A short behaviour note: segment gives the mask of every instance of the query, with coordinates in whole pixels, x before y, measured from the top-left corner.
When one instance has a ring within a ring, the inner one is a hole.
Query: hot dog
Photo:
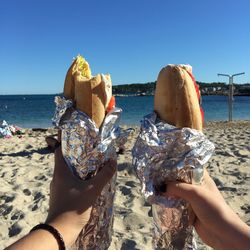
[[[100,127],[104,119],[106,113],[115,105],[114,98],[112,95],[112,87],[111,78],[109,74],[99,74],[93,77],[88,63],[82,56],[77,56],[70,67],[66,75],[64,86],[64,94],[65,98],[73,100],[75,103],[75,108],[85,113],[95,122],[97,127]],[[112,107],[109,106],[113,103]]]
[[[167,123],[175,126],[179,128],[183,128],[186,127],[202,131],[204,119],[204,114],[202,109],[200,106],[200,94],[199,87],[196,83],[194,78],[192,74],[192,70],[191,66],[187,65],[168,65],[167,67],[163,68],[160,72],[158,76],[154,100],[154,109],[160,119]],[[189,223],[192,224],[195,218],[195,216],[190,206],[188,206]],[[178,244],[185,244],[185,235],[179,235],[175,236],[177,240]],[[169,216],[167,209],[165,217]],[[167,241],[170,240],[166,237]],[[180,231],[180,234],[184,233]]]
[[[85,113],[95,123],[97,128],[101,127],[107,113],[115,107],[115,100],[112,94],[112,85],[110,75],[99,74],[93,77],[88,63],[82,56],[78,56],[73,62],[67,72],[64,85],[64,97],[73,101],[74,108]],[[74,249],[107,249],[111,241],[111,237],[110,233],[112,228],[112,220],[113,216],[111,212],[113,204],[113,199],[115,191],[113,187],[115,185],[116,175],[107,183],[92,209],[90,220],[79,235],[74,247]],[[97,133],[91,128],[82,126],[82,124],[89,125],[89,123],[85,123],[85,120],[79,120],[77,126],[80,124],[80,128],[78,132],[73,131],[72,133],[83,136],[77,141],[78,145],[78,150],[71,150],[75,153],[77,151],[78,156],[77,163],[82,161],[86,164],[80,164],[80,169],[88,171],[88,174],[81,177],[83,181],[92,177],[103,167],[103,156],[107,153],[98,151],[94,144],[99,142],[96,138],[91,135]],[[116,160],[116,156],[115,149],[110,147],[108,158]],[[70,140],[65,140],[68,146],[71,142]],[[91,131],[91,133],[80,133],[84,131]],[[84,137],[88,137],[87,144],[83,139],[87,139]],[[72,149],[68,147],[69,150],[65,150],[66,153]],[[63,129],[62,133],[68,134]],[[72,144],[76,145],[75,140]],[[62,135],[59,131],[59,137]],[[92,153],[97,155],[93,157]],[[91,159],[92,159],[88,161],[85,159]]]
[[[154,100],[154,109],[160,118],[164,121],[170,124],[180,128],[187,127],[201,131],[203,127],[203,112],[200,106],[199,101],[200,95],[199,91],[198,86],[195,82],[194,78],[192,74],[192,70],[191,66],[187,65],[168,65],[167,67],[163,68],[160,72],[158,76]]]

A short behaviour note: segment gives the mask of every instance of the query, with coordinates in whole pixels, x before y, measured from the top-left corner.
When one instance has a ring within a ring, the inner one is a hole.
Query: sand
[[[53,167],[53,154],[48,149],[44,139],[48,135],[54,134],[56,130],[50,129],[34,131],[30,129],[26,129],[21,137],[16,136],[9,139],[0,139],[0,246],[4,248],[24,235],[35,225],[45,220],[48,207],[49,185],[52,177]],[[250,224],[250,121],[239,121],[234,123],[220,122],[216,122],[208,123],[204,132],[211,141],[215,143],[216,149],[214,155],[207,165],[208,170],[212,176],[222,193],[228,203],[246,223]],[[115,214],[113,240],[109,249],[111,250],[120,249],[124,250],[141,249],[152,249],[151,243],[152,229],[152,212],[150,207],[144,200],[140,192],[140,185],[134,173],[131,163],[131,150],[139,130],[138,126],[126,146],[126,150],[124,154],[118,156],[118,169],[117,192],[115,200]],[[199,240],[199,249],[209,249]]]

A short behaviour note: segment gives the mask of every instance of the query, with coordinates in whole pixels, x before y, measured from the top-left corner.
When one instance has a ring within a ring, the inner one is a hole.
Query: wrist
[[[76,240],[78,236],[82,229],[82,226],[79,224],[78,226],[77,224],[72,226],[72,222],[68,222],[67,215],[62,215],[64,216],[59,216],[51,220],[46,220],[46,223],[50,225],[56,229],[61,235],[64,241],[66,246],[71,246]]]
[[[48,224],[40,223],[42,224],[39,224],[32,228],[30,232],[31,233],[38,230],[42,230],[46,231],[52,235],[49,236],[53,235],[53,236],[57,242],[59,249],[63,250],[67,249],[65,247],[65,243],[62,237],[62,236],[59,231],[52,226]]]

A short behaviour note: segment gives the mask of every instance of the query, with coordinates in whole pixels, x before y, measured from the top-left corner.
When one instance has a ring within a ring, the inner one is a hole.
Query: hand
[[[249,249],[250,241],[250,229],[232,210],[226,203],[209,174],[205,170],[204,179],[201,185],[195,185],[177,182],[167,184],[167,189],[166,196],[173,196],[183,198],[189,202],[197,218],[194,223],[194,226],[198,234],[205,243],[216,249]]]
[[[46,223],[48,223],[58,230],[63,238],[66,246],[70,246],[76,239],[82,229],[87,223],[90,217],[91,209],[99,195],[100,195],[103,188],[113,176],[116,170],[116,162],[112,161],[106,162],[100,172],[96,176],[89,180],[83,181],[73,176],[73,175],[67,166],[62,155],[61,148],[62,147],[56,148],[59,144],[54,138],[50,138],[48,141],[55,151],[55,167],[52,181],[50,187],[50,198],[49,211]],[[46,249],[58,249],[58,243],[53,235],[49,232],[45,230],[35,230],[5,249],[8,250],[26,250],[35,249],[39,250]]]
[[[62,235],[67,245],[69,245],[74,242],[82,229],[87,223],[90,217],[91,209],[97,198],[100,194],[103,188],[115,173],[116,162],[112,161],[106,162],[105,165],[97,175],[91,179],[86,181],[82,181],[74,176],[66,164],[62,155],[61,146],[55,150],[55,166],[53,178],[50,187],[50,198],[48,218],[46,222],[57,228]]]

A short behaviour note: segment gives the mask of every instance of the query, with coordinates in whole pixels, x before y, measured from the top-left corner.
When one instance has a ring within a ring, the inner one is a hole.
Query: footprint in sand
[[[128,181],[124,184],[127,186],[131,187],[132,188],[137,187],[137,184],[133,181]]]
[[[217,150],[215,151],[216,155],[229,156],[235,157],[233,156],[235,155],[231,152],[229,151]]]
[[[135,173],[134,174],[134,169],[131,163],[126,162],[124,163],[119,164],[118,163],[117,168],[119,172],[122,171],[126,171],[125,174],[126,176],[126,172],[130,175],[134,175]]]
[[[4,178],[7,173],[8,172],[3,172],[0,177],[3,178]]]
[[[25,146],[25,149],[31,149],[32,147],[32,145],[28,144]]]
[[[11,215],[11,220],[20,220],[24,218],[25,216],[25,215],[22,211],[18,210],[15,210],[13,213],[12,217]]]
[[[44,196],[41,192],[35,192],[34,197],[35,204],[36,202],[37,204],[40,200],[45,198],[45,194]]]
[[[132,240],[127,239],[125,242],[124,241],[121,247],[121,250],[138,250],[140,249],[136,248],[136,242]]]
[[[249,204],[245,204],[241,206],[241,208],[244,212],[245,211],[246,214],[250,213],[250,205]]]
[[[237,194],[239,196],[244,196],[248,195],[248,189],[242,188],[238,188],[237,191],[236,195]]]
[[[49,179],[44,175],[40,174],[40,175],[34,177],[36,181],[37,180],[42,180],[46,181]]]
[[[243,180],[238,180],[231,182],[235,185],[241,185],[245,184],[245,181]]]
[[[15,195],[2,195],[1,197],[0,195],[0,200],[4,200],[6,204],[7,203],[11,202],[15,199]]]
[[[119,189],[123,195],[124,199],[124,202],[123,202],[126,207],[130,206],[131,203],[133,203],[133,201],[135,197],[136,196],[132,193],[131,188],[125,186],[121,186]]]
[[[13,188],[14,191],[19,191],[20,187],[19,183],[17,186],[16,184]]]
[[[0,206],[0,215],[5,216],[9,214],[13,209],[13,207],[11,204],[10,206],[6,204],[4,204]]]
[[[15,177],[18,170],[17,169],[13,169],[15,170],[12,170],[12,175],[10,176],[11,178]]]
[[[31,209],[31,211],[36,211],[38,209],[38,205],[36,204],[32,204],[34,205],[29,206],[29,209]]]
[[[39,203],[41,203],[39,202],[45,199],[45,195],[44,195],[40,192],[35,192],[34,194],[34,198],[33,201],[35,202],[28,207],[31,211],[34,211],[38,209],[40,205]]]
[[[131,188],[125,187],[127,186],[123,186],[120,188],[120,192],[121,191],[123,195],[128,196],[130,196],[132,192],[131,193]]]
[[[31,191],[28,189],[24,189],[23,192],[26,196],[30,196],[31,195]]]
[[[218,179],[217,177],[213,177],[213,179],[217,187],[223,187],[224,186],[223,182]]]
[[[9,237],[12,237],[18,235],[22,230],[22,228],[16,223],[14,223],[9,229]]]

